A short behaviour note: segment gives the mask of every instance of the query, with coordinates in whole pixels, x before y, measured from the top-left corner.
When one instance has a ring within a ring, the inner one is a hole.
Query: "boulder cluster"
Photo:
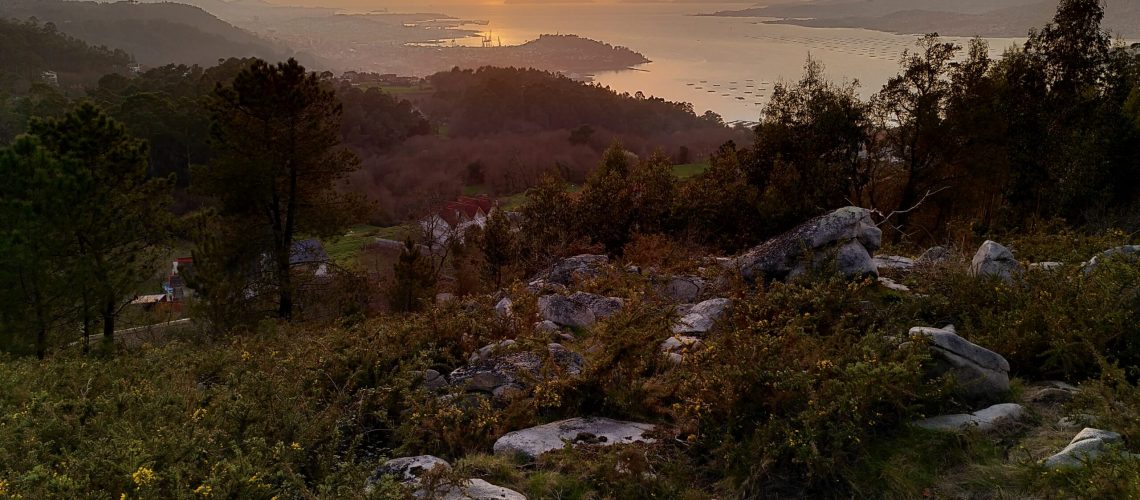
[[[670,303],[675,313],[669,337],[659,345],[663,356],[676,363],[683,363],[686,355],[702,348],[707,337],[732,318],[733,300],[717,296],[731,276],[663,275],[633,267],[618,271],[605,255],[578,255],[557,262],[528,281],[526,289],[538,303],[533,329],[554,341],[544,347],[523,348],[515,339],[488,345],[470,354],[467,364],[445,374],[430,369],[423,373],[423,387],[446,397],[488,398],[505,401],[551,377],[577,377],[584,371],[586,359],[557,341],[570,345],[575,336],[622,312],[628,299],[575,290],[588,281],[616,272],[633,273],[649,280],[658,297]],[[716,269],[748,282],[796,279],[831,270],[851,279],[876,278],[884,288],[905,294],[910,288],[878,273],[882,270],[896,278],[922,267],[953,264],[954,252],[944,247],[933,247],[917,258],[873,254],[881,247],[882,234],[868,210],[850,206],[812,220],[737,257],[710,259]],[[898,338],[900,346],[919,343],[929,350],[931,361],[922,377],[951,380],[957,399],[972,406],[971,412],[936,416],[913,422],[914,426],[932,431],[1000,433],[1024,423],[1033,412],[1020,404],[1010,403],[1010,363],[1000,355],[965,339],[952,325],[943,327],[917,326]],[[654,442],[655,425],[584,416],[506,433],[494,443],[493,453],[529,461],[561,448]],[[451,465],[433,455],[393,459],[377,469],[369,484],[387,476],[413,488],[419,498],[476,499],[520,499],[522,494],[477,479],[424,482],[425,475],[446,477]],[[1008,247],[987,240],[974,255],[967,270],[972,277],[1015,283],[1028,272],[1048,272],[1065,265],[1051,261],[1023,266]],[[1122,438],[1114,432],[1085,428],[1065,448],[1042,463],[1051,468],[1077,466],[1106,451],[1114,449]],[[1034,404],[1057,404],[1069,401],[1078,389],[1065,383],[1054,383],[1030,395],[1027,401]],[[1110,249],[1080,265],[1088,273],[1110,257],[1140,257],[1140,246]],[[518,320],[514,300],[503,293],[493,313],[503,320]]]

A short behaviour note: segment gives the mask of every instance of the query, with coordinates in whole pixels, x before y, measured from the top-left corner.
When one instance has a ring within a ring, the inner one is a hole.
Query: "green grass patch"
[[[354,267],[363,247],[378,238],[401,241],[413,233],[413,227],[405,225],[386,227],[379,227],[363,224],[352,227],[342,236],[325,240],[322,243],[331,260],[339,266],[350,268]]]
[[[509,211],[518,209],[526,203],[529,199],[527,192],[524,192],[501,198],[500,199],[500,206],[504,209]],[[574,184],[567,184],[565,190],[568,193],[576,193],[582,191],[582,186]]]
[[[690,164],[676,165],[673,168],[673,173],[678,179],[685,180],[696,176],[706,171],[710,165],[706,163],[694,163]]]
[[[476,196],[486,194],[488,193],[488,188],[484,185],[471,185],[467,186],[464,186],[463,191],[462,190],[464,196]]]

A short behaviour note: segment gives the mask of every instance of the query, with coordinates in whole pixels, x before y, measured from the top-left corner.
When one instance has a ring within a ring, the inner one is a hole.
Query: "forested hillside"
[[[363,167],[354,177],[354,185],[379,202],[389,216],[399,217],[421,211],[437,201],[459,195],[465,188],[476,186],[494,195],[514,195],[538,184],[543,173],[553,168],[571,182],[581,183],[615,138],[633,152],[646,158],[657,151],[681,163],[700,162],[726,141],[748,139],[748,131],[727,129],[715,113],[697,115],[690,105],[642,95],[621,94],[599,86],[585,84],[544,71],[489,67],[476,70],[454,70],[429,76],[430,90],[408,96],[439,129],[439,134],[416,137],[384,154],[365,154]]]
[[[131,2],[102,3],[87,1],[42,0],[6,0],[0,4],[0,18],[28,19],[35,18],[41,23],[53,23],[59,31],[92,44],[122,50],[133,55],[140,64],[155,66],[173,63],[211,65],[222,59],[233,57],[258,57],[276,59],[290,55],[286,49],[274,45],[220,20],[199,8],[177,3],[163,3],[143,4]]]
[[[618,94],[608,89],[592,85],[585,85],[567,78],[536,70],[485,67],[478,70],[456,70],[438,73],[428,78],[434,90],[430,98],[421,100],[422,108],[440,122],[446,124],[453,135],[474,136],[507,132],[543,131],[570,128],[585,124],[619,133],[641,134],[663,130],[687,130],[716,127],[722,124],[695,115],[691,104],[670,102],[663,99]]]
[[[130,55],[124,51],[91,46],[82,40],[60,33],[57,25],[50,23],[41,24],[0,18],[0,71],[0,94],[24,94],[33,84],[44,82],[42,72],[52,71],[58,76],[58,84],[65,89],[72,89],[93,83],[106,74],[127,72],[132,59]]]

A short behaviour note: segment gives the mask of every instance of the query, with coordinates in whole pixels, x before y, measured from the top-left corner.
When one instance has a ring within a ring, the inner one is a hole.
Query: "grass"
[[[484,185],[471,185],[463,187],[463,196],[476,196],[486,194],[488,193],[488,188]]]
[[[380,227],[363,224],[352,227],[342,236],[326,240],[322,242],[331,260],[336,264],[342,267],[351,268],[355,266],[362,247],[378,238],[400,241],[409,236],[412,231],[411,227],[406,225],[386,227]]]
[[[692,164],[675,165],[673,168],[673,172],[676,177],[681,180],[685,180],[696,176],[704,172],[709,168],[709,164],[705,163],[690,163]]]

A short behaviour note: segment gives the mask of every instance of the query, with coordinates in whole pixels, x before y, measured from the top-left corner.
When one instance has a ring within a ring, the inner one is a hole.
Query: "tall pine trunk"
[[[101,312],[101,315],[103,323],[103,341],[111,345],[114,341],[115,323],[115,301],[111,296],[105,299]]]
[[[278,264],[277,267],[279,294],[278,318],[286,320],[291,320],[293,309],[293,298],[290,269],[290,256],[291,248],[287,244],[285,250],[279,252]]]

